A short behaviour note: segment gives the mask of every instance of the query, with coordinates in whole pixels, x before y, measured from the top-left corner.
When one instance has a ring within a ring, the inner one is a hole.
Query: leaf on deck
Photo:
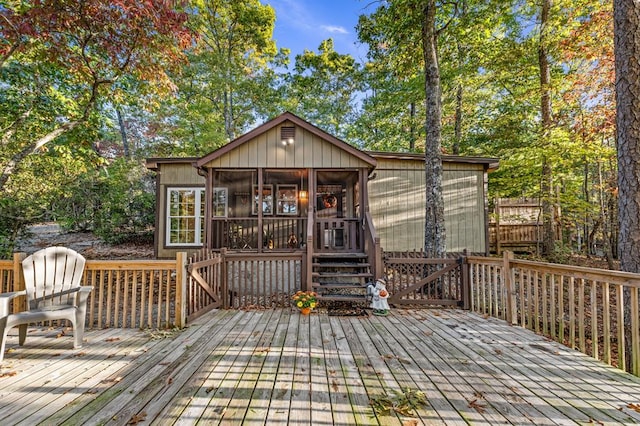
[[[17,375],[17,372],[15,371],[9,371],[11,372],[7,372],[0,374],[0,378],[8,377],[12,377]]]
[[[477,399],[473,399],[475,400],[470,401],[468,405],[471,408],[475,409],[478,413],[483,414],[486,410],[486,405],[480,403],[479,404]]]
[[[638,403],[628,403],[626,407],[639,413],[640,413],[640,404]]]
[[[145,421],[147,416],[146,412],[141,412],[141,413],[134,415],[127,423],[127,425],[135,425],[137,424]]]
[[[120,341],[120,338],[118,337],[111,337],[113,338],[109,338],[105,339],[105,342],[111,342]]]

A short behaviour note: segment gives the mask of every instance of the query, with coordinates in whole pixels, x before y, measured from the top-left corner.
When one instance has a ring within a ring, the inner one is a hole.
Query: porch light
[[[300,190],[299,193],[299,197],[302,201],[302,199],[307,199],[308,195],[307,191],[305,190]]]
[[[290,138],[286,139],[282,139],[282,142],[283,146],[292,145],[294,143],[294,139],[293,138]]]

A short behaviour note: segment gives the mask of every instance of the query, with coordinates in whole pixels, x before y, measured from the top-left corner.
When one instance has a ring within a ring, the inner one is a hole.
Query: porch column
[[[258,190],[258,200],[257,213],[258,217],[257,228],[257,249],[258,253],[263,253],[263,168],[257,168]]]

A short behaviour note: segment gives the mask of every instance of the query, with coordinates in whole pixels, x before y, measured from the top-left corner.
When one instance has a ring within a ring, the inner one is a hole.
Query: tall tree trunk
[[[425,159],[426,171],[425,252],[428,257],[439,258],[444,257],[446,252],[445,240],[444,207],[442,188],[441,128],[441,95],[439,67],[437,51],[436,12],[435,0],[425,0],[422,4],[422,25],[421,29],[425,79],[426,109],[426,122]]]
[[[410,135],[409,148],[410,152],[414,152],[415,150],[416,134],[415,126],[416,106],[415,102],[411,102],[410,105]]]
[[[541,118],[542,122],[541,143],[541,147],[549,147],[551,138],[552,115],[550,79],[551,81],[549,61],[547,53],[547,42],[549,14],[552,2],[551,0],[542,0],[542,5],[540,23],[540,35],[538,51],[541,97]],[[543,227],[543,255],[548,256],[553,253],[555,244],[554,227],[554,214],[552,200],[552,167],[549,159],[547,155],[543,153],[541,177],[541,188]]]
[[[619,236],[619,253],[622,270],[636,273],[640,272],[640,116],[636,108],[640,100],[640,45],[637,41],[637,36],[640,32],[640,3],[636,1],[622,0],[614,0],[614,42],[616,77],[616,105],[618,180],[618,212],[620,228]],[[630,341],[631,309],[629,301],[630,295],[629,287],[625,287],[624,302],[625,336],[626,361],[628,367],[630,360]]]

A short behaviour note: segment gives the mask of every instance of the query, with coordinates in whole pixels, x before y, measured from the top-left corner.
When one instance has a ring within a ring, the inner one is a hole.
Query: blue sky
[[[359,15],[372,13],[374,6],[365,7],[370,4],[371,0],[262,0],[262,4],[269,4],[275,9],[276,17],[274,36],[278,48],[287,46],[291,51],[291,58],[292,64],[296,55],[303,53],[304,49],[316,51],[322,40],[333,37],[335,50],[342,54],[351,54],[357,61],[364,62],[367,49],[364,45],[358,43],[355,28],[357,24]]]

